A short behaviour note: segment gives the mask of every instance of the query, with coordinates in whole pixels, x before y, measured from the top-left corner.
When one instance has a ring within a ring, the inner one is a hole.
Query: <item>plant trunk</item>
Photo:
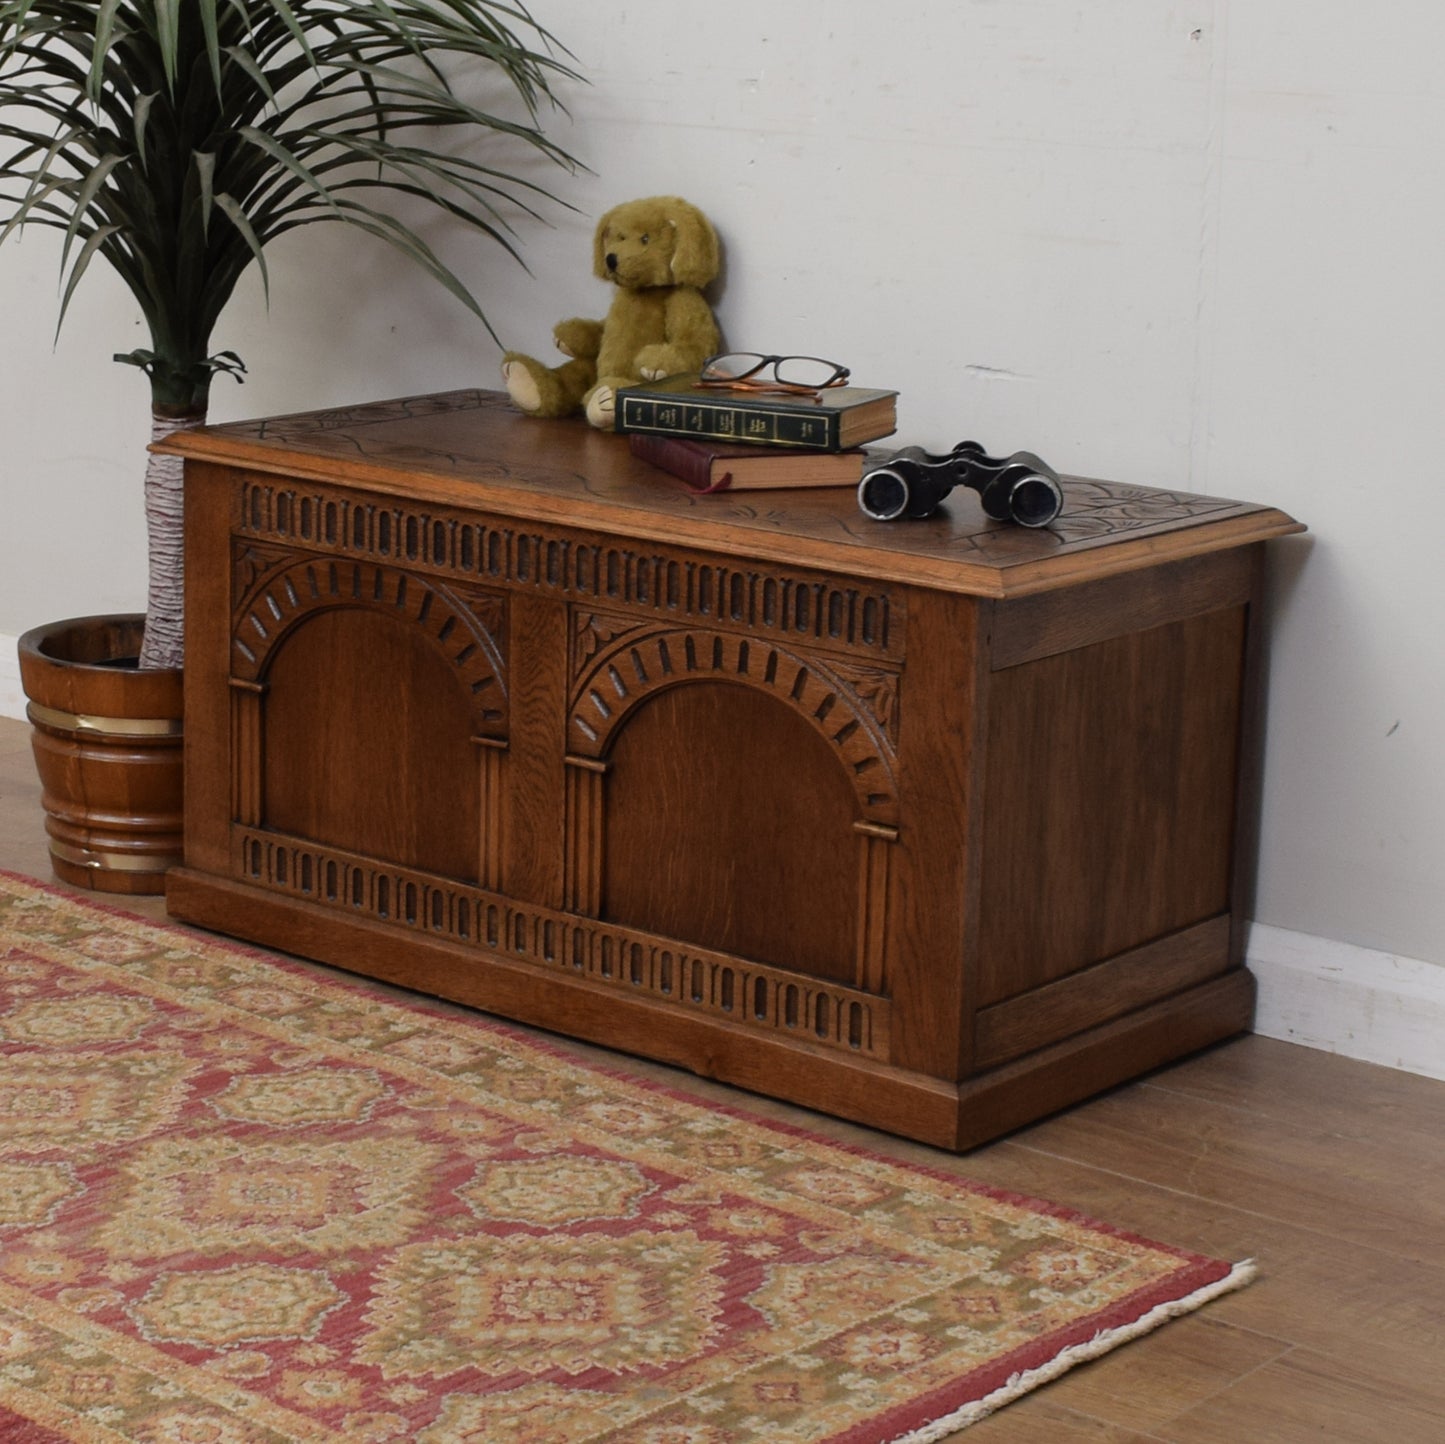
[[[182,459],[152,452],[148,458],[145,482],[145,507],[148,533],[149,577],[146,621],[139,666],[144,669],[181,668],[184,660],[183,611],[184,603],[183,516]],[[178,412],[168,408],[155,407],[152,420],[152,444],[161,441],[175,431],[205,424],[206,409]]]

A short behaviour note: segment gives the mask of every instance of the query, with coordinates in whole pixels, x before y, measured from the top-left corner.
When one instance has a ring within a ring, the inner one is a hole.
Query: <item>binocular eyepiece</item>
[[[965,440],[945,455],[933,455],[918,447],[907,447],[866,469],[858,486],[858,504],[865,514],[877,521],[929,517],[956,485],[964,485],[978,493],[986,516],[1032,528],[1048,526],[1062,511],[1063,497],[1057,473],[1035,454],[1021,450],[1001,459],[989,457],[979,443]]]

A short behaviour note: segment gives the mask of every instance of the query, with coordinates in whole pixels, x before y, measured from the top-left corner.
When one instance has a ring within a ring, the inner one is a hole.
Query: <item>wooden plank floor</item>
[[[1236,1260],[1253,1256],[1262,1269],[1258,1282],[1040,1390],[967,1431],[968,1444],[1437,1444],[1445,1440],[1445,1084],[1262,1038],[1232,1041],[959,1159],[762,1099],[748,1101],[759,1113],[787,1118],[898,1157],[919,1159],[1006,1188],[1045,1197],[1166,1242]],[[0,868],[51,879],[25,725],[0,718]],[[654,1065],[628,1060],[626,1067],[704,1096],[744,1096]],[[163,918],[161,899],[143,899],[133,910]]]

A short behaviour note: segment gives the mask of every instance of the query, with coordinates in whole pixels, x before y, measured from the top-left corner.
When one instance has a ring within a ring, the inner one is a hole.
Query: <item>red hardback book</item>
[[[861,478],[865,454],[861,448],[837,452],[766,448],[753,445],[735,445],[671,436],[636,433],[627,437],[633,454],[683,481],[689,488],[700,493],[750,489],[780,489],[800,487],[856,486]]]

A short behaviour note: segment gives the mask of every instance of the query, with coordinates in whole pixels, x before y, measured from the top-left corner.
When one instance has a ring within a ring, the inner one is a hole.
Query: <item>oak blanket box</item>
[[[1301,527],[1268,506],[1066,477],[1064,515],[1044,532],[991,523],[962,489],[925,523],[875,524],[846,489],[694,495],[582,421],[535,422],[489,391],[461,391],[177,433],[160,448],[185,457],[187,605],[185,865],[169,874],[168,908],[178,918],[951,1149],[964,1149],[1250,1025],[1254,984],[1242,961],[1259,740],[1254,721],[1265,544]]]

